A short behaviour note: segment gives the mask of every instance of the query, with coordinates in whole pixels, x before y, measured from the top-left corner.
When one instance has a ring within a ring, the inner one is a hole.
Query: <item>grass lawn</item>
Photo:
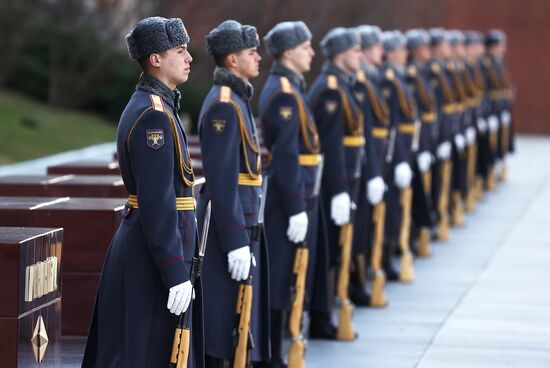
[[[100,117],[84,113],[53,108],[43,103],[35,101],[24,96],[0,89],[0,165],[32,159],[64,151],[81,148],[87,146],[116,140],[116,124],[111,123]]]

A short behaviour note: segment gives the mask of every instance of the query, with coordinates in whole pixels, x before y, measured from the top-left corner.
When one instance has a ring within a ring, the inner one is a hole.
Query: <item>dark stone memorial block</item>
[[[20,175],[4,176],[0,177],[0,196],[62,196],[85,197],[126,197],[128,196],[122,180],[120,176],[112,175],[101,175],[97,176],[89,175],[77,175],[70,174],[66,175]]]
[[[69,174],[88,175],[120,175],[120,169],[117,161],[103,161],[81,160],[58,165],[47,167],[47,175],[65,175]]]
[[[126,200],[121,198],[37,198],[15,197],[0,197],[0,226],[27,226],[64,227],[64,249],[62,281],[65,286],[64,307],[62,322],[62,335],[83,335],[87,334],[100,274],[108,247],[112,238],[122,219],[122,210]]]
[[[63,230],[58,228],[42,228],[0,227],[0,364],[1,368],[22,367],[59,367],[59,359],[61,323],[61,299],[62,293],[61,270]]]

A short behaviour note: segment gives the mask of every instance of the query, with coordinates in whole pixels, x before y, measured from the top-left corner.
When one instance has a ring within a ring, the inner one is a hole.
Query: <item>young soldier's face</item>
[[[429,60],[431,57],[431,52],[430,47],[426,44],[421,46],[414,52],[414,57],[421,62],[425,62]]]
[[[360,66],[361,47],[358,45],[355,46],[343,52],[344,57],[343,60],[344,65],[348,71],[352,72],[358,70]]]
[[[388,53],[388,60],[398,65],[405,65],[407,60],[407,50],[405,46],[402,46],[398,47],[390,53]]]
[[[291,49],[286,51],[284,55],[293,66],[296,72],[301,74],[306,72],[310,70],[312,60],[315,54],[310,41],[307,41]]]
[[[257,47],[245,49],[235,54],[235,67],[237,74],[246,79],[257,77],[259,74],[259,63],[261,59],[260,55],[257,51]]]
[[[384,51],[382,43],[376,43],[369,48],[364,50],[363,52],[368,62],[375,65],[381,65],[384,52]]]
[[[160,67],[160,72],[169,83],[173,85],[178,85],[187,81],[191,70],[190,65],[193,59],[187,48],[187,44],[168,50],[159,55]]]

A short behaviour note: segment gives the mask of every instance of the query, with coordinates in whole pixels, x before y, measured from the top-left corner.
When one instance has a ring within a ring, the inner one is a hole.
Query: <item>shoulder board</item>
[[[162,101],[161,97],[157,95],[151,94],[150,97],[152,104],[153,109],[157,111],[161,111],[163,112],[165,111],[163,102]]]
[[[335,89],[338,88],[338,81],[336,76],[332,75],[328,75],[327,78],[327,87],[331,89]]]
[[[358,70],[356,74],[357,78],[358,81],[363,82],[366,80],[365,72],[362,70]]]
[[[292,93],[292,88],[288,79],[289,78],[284,77],[280,77],[280,81],[281,89],[284,93]]]
[[[437,62],[433,62],[431,65],[431,69],[434,73],[438,73],[440,70],[440,66]]]
[[[391,80],[393,80],[395,78],[395,74],[392,68],[387,68],[384,74],[386,79]]]
[[[410,65],[407,70],[407,71],[409,75],[410,76],[414,76],[412,77],[416,76],[417,70],[415,66],[414,65]]]
[[[219,101],[223,102],[227,102],[226,103],[231,101],[231,88],[227,86],[221,86],[220,88]]]

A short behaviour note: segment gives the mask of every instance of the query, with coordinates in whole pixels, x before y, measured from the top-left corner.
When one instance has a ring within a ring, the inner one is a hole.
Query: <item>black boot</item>
[[[387,281],[399,281],[399,272],[393,264],[393,258],[397,248],[397,239],[388,239],[385,244],[383,251],[383,266],[386,276]]]
[[[336,340],[337,328],[333,323],[329,314],[325,312],[321,312],[312,310],[310,312],[310,318],[309,339],[317,339]]]
[[[365,307],[370,305],[370,295],[365,291],[366,279],[365,261],[364,257],[357,256],[353,258],[353,268],[350,274],[349,296],[354,305],[359,306],[365,306]]]
[[[270,362],[265,366],[271,368],[286,368],[287,366],[282,357],[282,349],[284,332],[285,320],[285,311],[270,309],[271,327],[271,348],[272,356]]]

